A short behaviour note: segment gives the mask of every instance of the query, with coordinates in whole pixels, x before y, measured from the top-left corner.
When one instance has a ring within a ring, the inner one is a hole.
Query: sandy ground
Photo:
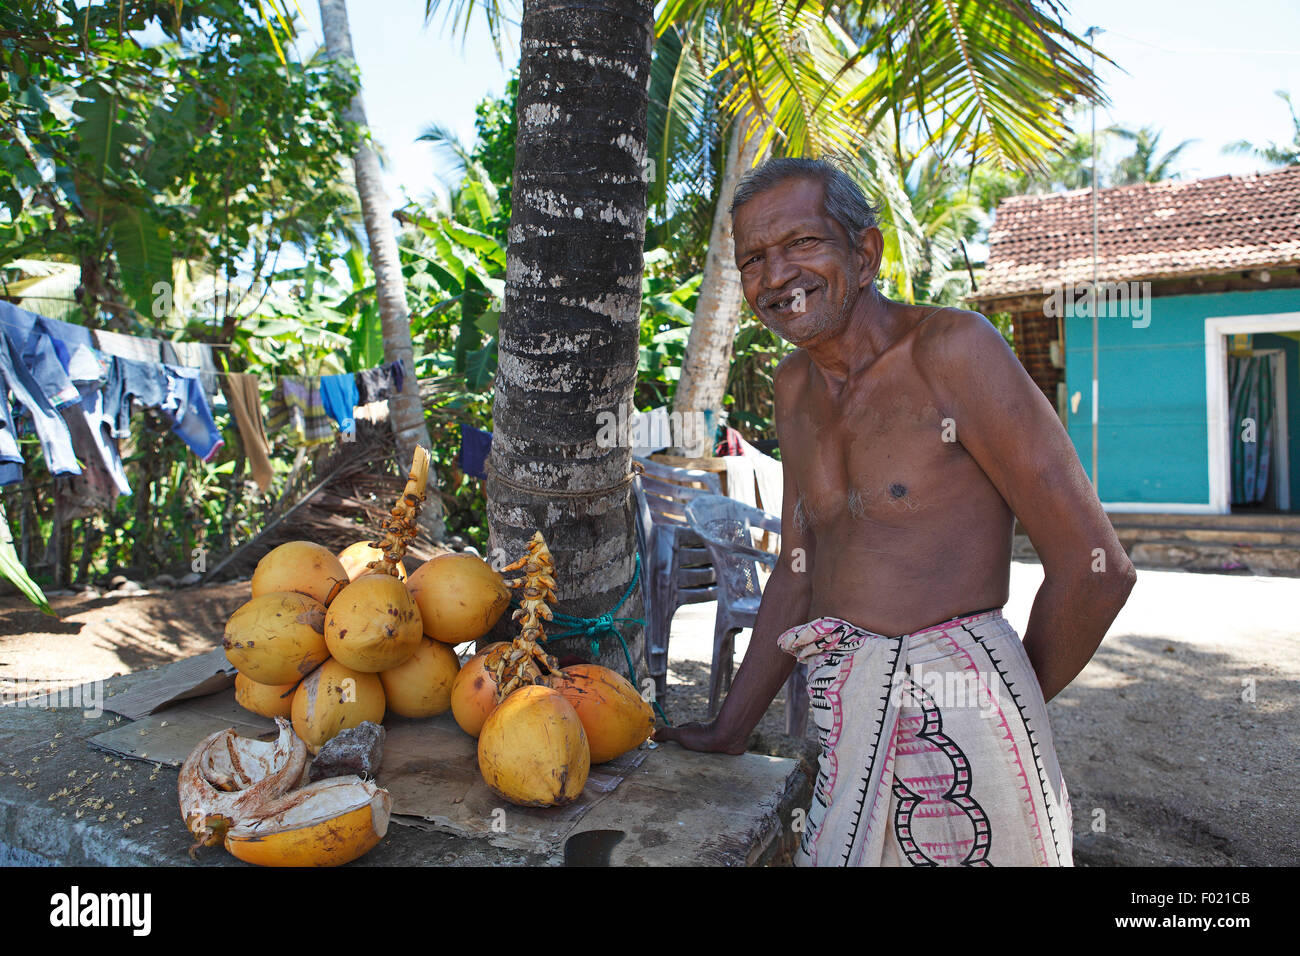
[[[1294,767],[1300,741],[1300,580],[1140,570],[1137,588],[1096,656],[1076,681],[1048,706],[1074,809],[1076,862],[1085,865],[1293,865],[1300,856],[1300,784]],[[0,598],[0,698],[29,693],[154,666],[217,647],[226,617],[247,598],[247,581],[128,597],[54,598],[61,619],[46,618],[17,598]],[[675,723],[705,717],[714,607],[706,603],[680,609],[674,623],[666,711]],[[780,695],[751,740],[751,749],[812,760],[817,750],[812,732],[802,741],[784,737],[784,694]],[[1013,564],[1008,619],[1022,632],[1042,573],[1038,564]],[[746,634],[737,640],[737,664],[743,657]]]

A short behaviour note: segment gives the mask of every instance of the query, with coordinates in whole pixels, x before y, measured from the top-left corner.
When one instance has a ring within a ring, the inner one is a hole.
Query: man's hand
[[[652,739],[660,743],[674,741],[689,750],[705,752],[725,753],[735,755],[743,754],[746,749],[746,741],[735,742],[723,740],[716,730],[715,722],[694,722],[677,726],[663,726],[656,728]]]

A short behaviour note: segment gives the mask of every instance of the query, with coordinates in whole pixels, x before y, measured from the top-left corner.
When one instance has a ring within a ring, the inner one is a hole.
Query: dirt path
[[[0,697],[43,691],[137,671],[207,651],[219,646],[226,621],[235,609],[249,599],[250,584],[245,580],[207,586],[145,593],[137,596],[84,598],[69,595],[50,599],[59,619],[45,616],[22,598],[0,597]]]

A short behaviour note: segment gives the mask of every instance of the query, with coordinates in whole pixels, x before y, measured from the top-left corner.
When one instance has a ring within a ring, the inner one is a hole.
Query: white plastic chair
[[[777,555],[754,547],[754,531],[781,532],[780,518],[724,496],[699,495],[686,504],[686,515],[692,529],[699,535],[711,557],[716,576],[717,610],[710,681],[710,713],[716,712],[723,692],[730,688],[734,656],[734,634],[740,630],[754,627],[762,596],[762,589],[758,568],[760,564],[770,569],[775,566]],[[803,736],[809,705],[806,684],[806,667],[800,663],[787,681],[786,733],[798,737]]]

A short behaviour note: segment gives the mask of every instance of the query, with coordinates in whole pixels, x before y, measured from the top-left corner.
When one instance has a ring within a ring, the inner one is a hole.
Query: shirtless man
[[[737,188],[732,208],[736,255],[746,299],[764,324],[798,348],[780,363],[775,379],[776,420],[785,476],[781,555],[767,585],[744,661],[715,720],[658,730],[655,738],[696,750],[737,754],[799,660],[808,665],[810,698],[822,745],[818,777],[795,863],[841,865],[1071,865],[1070,810],[1044,706],[1086,666],[1137,579],[1054,410],[992,324],[975,312],[900,304],[884,297],[875,286],[884,244],[873,211],[853,181],[831,165],[781,158],[756,169]],[[1014,518],[1019,517],[1043,563],[1045,578],[1034,602],[1023,644],[998,611],[1007,601]]]

